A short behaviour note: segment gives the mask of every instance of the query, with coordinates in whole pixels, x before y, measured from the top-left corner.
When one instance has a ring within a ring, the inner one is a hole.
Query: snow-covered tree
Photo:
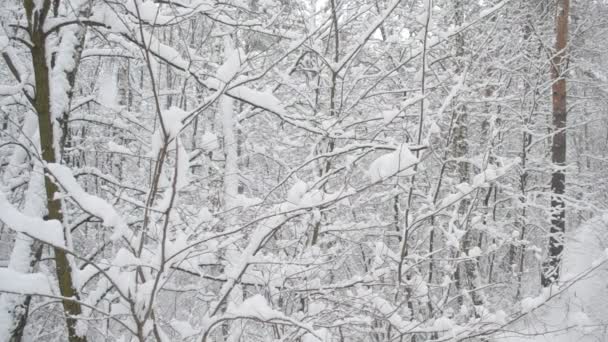
[[[554,339],[605,338],[606,317],[600,307],[608,295],[594,278],[606,271],[606,150],[608,127],[604,108],[606,7],[602,1],[444,0],[7,0],[0,10],[0,75],[0,241],[0,341],[408,341],[487,341],[511,339],[511,332]],[[548,326],[565,323],[567,332],[562,337]],[[566,316],[548,304],[571,308]]]

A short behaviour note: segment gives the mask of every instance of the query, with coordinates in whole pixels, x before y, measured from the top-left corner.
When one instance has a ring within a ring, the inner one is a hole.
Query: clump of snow
[[[383,111],[382,114],[384,123],[387,124],[393,121],[400,113],[400,111],[395,109],[393,109],[391,110]]]
[[[168,109],[161,111],[161,116],[160,121],[161,121],[152,136],[151,145],[151,150],[149,154],[150,157],[156,157],[161,148],[166,143],[173,143],[179,134],[183,127],[183,121],[189,114],[178,107],[173,106]]]
[[[457,184],[455,187],[460,193],[465,194],[469,194],[473,189],[468,183],[464,182],[463,183]]]
[[[543,288],[538,296],[534,297],[530,297],[524,298],[521,302],[522,312],[530,312],[544,303],[551,297],[551,295],[556,293],[559,289],[558,287],[555,286],[547,288]]]
[[[312,190],[305,192],[298,202],[297,203],[301,206],[305,207],[310,206],[315,206],[323,202],[326,194],[322,191],[318,189],[312,189]]]
[[[241,50],[235,50],[237,49],[229,51],[229,56],[226,56],[225,62],[217,69],[216,76],[221,82],[227,83],[231,81],[237,74],[241,66],[241,57],[245,53]]]
[[[52,295],[50,284],[48,279],[43,273],[22,273],[6,268],[0,268],[0,292],[8,292],[22,294]]]
[[[168,109],[161,112],[161,118],[163,126],[168,137],[170,139],[176,138],[183,126],[182,120],[184,120],[187,116],[189,114],[178,107],[173,106]]]
[[[139,259],[138,259],[134,256],[132,252],[124,248],[120,248],[116,253],[116,254],[112,263],[113,265],[118,267],[135,266],[140,264]]]
[[[495,180],[497,177],[497,170],[495,166],[491,165],[489,165],[484,171],[479,174],[478,174],[473,177],[473,186],[478,187],[482,186],[483,185],[487,182]]]
[[[67,78],[67,73],[73,70],[76,65],[74,58],[74,50],[80,43],[75,31],[77,29],[73,27],[65,27],[60,30],[61,41],[55,57],[55,64],[51,73],[52,86],[50,87],[51,105],[51,110],[53,118],[58,118],[62,116],[63,112],[68,109],[70,99],[68,93],[70,86],[69,82]]]
[[[418,297],[421,302],[426,302],[428,299],[429,288],[427,283],[421,275],[417,274],[415,274],[409,282],[409,283],[413,290],[413,294],[417,299]]]
[[[454,325],[454,323],[450,318],[444,316],[437,318],[434,323],[433,326],[436,330],[444,332],[448,331],[452,329]]]
[[[120,234],[125,231],[127,226],[122,218],[114,208],[106,201],[99,197],[86,193],[77,182],[69,168],[63,165],[55,163],[48,163],[47,168],[53,176],[67,193],[70,196],[74,199],[83,210],[102,219],[104,225],[112,227],[116,229],[115,234]]]
[[[429,134],[439,134],[441,133],[441,129],[437,123],[436,121],[432,121],[429,126],[428,130]]]
[[[237,316],[249,316],[259,318],[263,320],[267,320],[279,317],[283,317],[282,313],[274,310],[270,307],[265,298],[261,294],[257,294],[253,296],[246,299],[239,305],[228,308],[228,313]]]
[[[477,246],[475,246],[468,251],[468,255],[470,258],[474,258],[478,257],[482,255],[482,249]]]
[[[23,233],[35,239],[60,247],[65,246],[62,224],[56,220],[50,220],[46,221],[38,217],[32,217],[25,215],[17,210],[11,203],[9,203],[4,194],[0,192],[0,221],[4,222],[9,227],[15,231]]]
[[[112,141],[109,141],[107,145],[110,152],[126,154],[131,154],[132,152],[126,147],[122,145],[120,145]]]
[[[229,89],[227,92],[229,95],[234,96],[252,104],[258,107],[266,109],[273,112],[283,114],[285,110],[281,102],[272,92],[268,91],[259,91],[248,88],[244,86],[240,86]],[[209,83],[213,84],[212,82]]]
[[[146,45],[155,56],[159,56],[163,60],[183,70],[187,70],[189,66],[189,62],[183,59],[181,55],[177,50],[170,46],[166,45],[162,43],[153,35],[146,31],[143,31],[143,38],[141,35],[137,35],[141,37],[140,44]],[[139,32],[138,30],[135,32]]]
[[[143,21],[148,22],[152,24],[168,24],[174,18],[170,16],[165,16],[161,14],[159,5],[154,2],[150,0],[146,1],[135,0],[131,0],[126,3],[125,8],[135,17],[137,17]]]
[[[415,171],[411,168],[419,161],[416,157],[405,144],[402,144],[394,151],[381,156],[371,163],[368,173],[372,181],[375,182],[382,180],[395,175],[406,176],[413,175]]]
[[[308,190],[308,185],[304,182],[300,180],[299,180],[295,182],[295,183],[289,190],[287,194],[287,200],[292,203],[295,204],[299,204],[301,201],[303,197]]]
[[[143,45],[156,57],[164,60],[176,67],[183,70],[187,70],[189,66],[189,62],[185,60],[177,50],[170,46],[164,44],[155,36],[146,30],[140,31],[137,24],[123,19],[125,17],[117,16],[112,7],[100,5],[96,7],[90,19],[102,23],[107,27],[109,31],[119,34],[129,35],[132,40],[136,41],[138,45]],[[142,2],[137,0],[137,7],[135,7],[135,1],[130,1],[127,6],[135,20],[140,19],[145,22],[151,22],[159,24],[165,24],[170,21],[175,20],[175,16],[163,16],[158,13],[156,9],[158,5],[151,1]],[[136,10],[139,9],[139,18]]]

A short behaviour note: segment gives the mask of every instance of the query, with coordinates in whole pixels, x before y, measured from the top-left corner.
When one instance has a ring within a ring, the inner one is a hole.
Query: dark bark
[[[565,190],[565,173],[564,168],[566,161],[566,149],[567,99],[565,72],[567,65],[568,21],[570,3],[569,0],[558,0],[557,5],[556,32],[555,54],[552,60],[551,72],[553,80],[552,91],[553,121],[553,140],[551,149],[552,161],[554,169],[551,180],[551,224],[549,242],[548,256],[545,262],[541,282],[544,287],[549,286],[559,280],[560,268],[563,251],[563,239],[565,231],[565,203],[563,197]]]
[[[34,102],[35,109],[38,116],[40,142],[43,160],[48,163],[57,163],[53,125],[51,109],[50,84],[50,71],[47,63],[46,36],[44,30],[44,24],[51,6],[51,1],[47,0],[42,3],[42,8],[37,9],[33,0],[25,0],[24,5],[29,22],[28,28],[32,43],[31,52],[35,81],[36,92]],[[63,250],[55,248],[54,252],[56,265],[55,269],[61,296],[78,300],[78,294],[73,282],[71,266],[66,254]],[[77,335],[76,330],[77,317],[82,312],[80,304],[73,300],[66,299],[62,301],[66,320],[69,342],[84,342],[88,339]],[[47,172],[45,178],[45,186],[47,201],[48,219],[63,222],[63,215],[61,205],[61,201],[57,199],[58,187]]]

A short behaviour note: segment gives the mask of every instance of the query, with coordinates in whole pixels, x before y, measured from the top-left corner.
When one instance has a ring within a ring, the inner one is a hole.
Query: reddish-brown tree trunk
[[[553,122],[552,162],[554,169],[552,174],[551,185],[552,194],[551,199],[551,210],[552,210],[548,257],[544,266],[542,281],[542,286],[548,286],[558,280],[563,250],[563,237],[565,230],[565,205],[563,197],[565,190],[565,173],[564,168],[566,160],[566,152],[567,94],[565,72],[567,65],[568,21],[570,5],[570,0],[557,0],[556,34],[555,54],[552,60],[551,72],[553,80],[552,92]]]

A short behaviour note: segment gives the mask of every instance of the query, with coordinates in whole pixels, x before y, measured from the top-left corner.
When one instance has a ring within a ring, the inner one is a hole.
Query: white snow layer
[[[126,225],[122,218],[110,203],[99,197],[86,193],[77,182],[69,168],[63,165],[52,163],[48,163],[47,167],[53,176],[67,193],[70,196],[75,200],[82,209],[89,213],[102,219],[104,225],[112,227],[116,229],[115,233],[122,232],[126,229]]]
[[[173,106],[168,109],[161,111],[161,116],[159,125],[156,128],[151,138],[151,150],[149,156],[153,157],[157,157],[157,155],[161,149],[165,144],[172,145],[175,141],[183,127],[183,120],[185,120],[188,115],[188,113],[178,107]]]
[[[10,203],[9,203],[4,194],[0,192],[0,221],[4,222],[10,228],[17,232],[23,233],[33,238],[48,243],[52,245],[61,247],[65,245],[63,235],[63,228],[60,222],[56,220],[50,220],[46,221],[41,218],[29,216],[22,213]]]
[[[295,204],[299,204],[301,201],[303,197],[308,190],[308,184],[300,180],[299,180],[295,182],[295,183],[289,190],[287,194],[287,200],[291,203]]]
[[[228,313],[237,316],[249,316],[259,318],[263,320],[266,320],[285,316],[280,312],[276,311],[271,308],[264,297],[261,295],[257,294],[244,300],[240,305],[233,307],[229,308]]]
[[[25,294],[52,295],[50,284],[48,278],[44,275],[40,273],[30,273],[28,274],[19,272],[6,268],[0,268],[0,292],[7,292]]]
[[[605,283],[608,278],[608,265],[604,263],[588,275],[577,281],[563,292],[536,310],[530,315],[506,328],[509,332],[499,336],[501,342],[577,342],[608,341],[608,333],[602,328],[608,324],[608,288]],[[562,281],[567,281],[596,265],[599,265],[598,261],[607,260],[606,249],[608,245],[608,215],[593,219],[567,235],[568,239],[566,243],[562,272]],[[555,288],[550,290],[546,289],[537,297],[523,299],[521,305],[524,312],[529,311],[547,300]]]
[[[402,144],[394,151],[381,156],[371,163],[368,173],[373,183],[395,175],[406,176],[413,175],[414,171],[411,167],[416,164],[418,160],[415,156],[405,144]]]
[[[239,71],[241,67],[241,56],[245,53],[241,50],[232,49],[226,57],[225,62],[217,69],[216,76],[221,82],[227,83],[231,81],[235,77]]]
[[[171,139],[176,138],[183,126],[182,120],[184,120],[187,116],[189,114],[178,107],[173,106],[168,109],[162,112],[162,122],[167,135]]]

